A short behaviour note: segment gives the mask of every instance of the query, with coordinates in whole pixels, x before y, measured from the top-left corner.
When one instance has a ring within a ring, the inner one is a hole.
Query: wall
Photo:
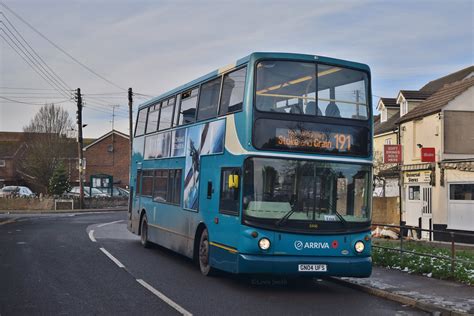
[[[86,159],[86,175],[85,182],[89,183],[91,175],[98,174],[102,174],[113,175],[114,183],[118,183],[118,186],[125,187],[129,185],[129,167],[130,161],[129,140],[117,134],[112,134],[95,144],[85,150],[84,155]],[[113,150],[109,151],[109,146],[113,146]]]
[[[54,198],[0,198],[0,210],[8,210],[12,211],[14,210],[35,211],[45,211],[54,210]],[[116,207],[123,207],[128,205],[128,198],[86,198],[84,208],[87,209],[98,209]],[[71,209],[71,203],[61,203],[57,208],[62,210]],[[74,209],[77,209],[79,205],[78,199],[75,199],[74,204]]]
[[[399,212],[398,197],[373,197],[373,213],[372,222],[379,224],[392,224],[399,225]]]

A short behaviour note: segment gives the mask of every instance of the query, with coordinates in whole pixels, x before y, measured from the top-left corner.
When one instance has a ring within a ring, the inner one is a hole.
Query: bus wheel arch
[[[197,227],[194,239],[193,255],[193,259],[198,265],[199,263],[199,245],[201,237],[202,232],[206,229],[207,229],[206,225],[202,222]]]
[[[138,225],[138,235],[141,235],[141,229],[143,217],[146,215],[146,210],[144,209],[142,209],[140,213],[140,215]]]
[[[207,227],[203,225],[199,234],[199,238],[195,240],[197,240],[197,248],[196,252],[197,262],[199,266],[201,273],[205,276],[209,276],[214,275],[215,269],[211,266],[210,257],[210,242],[209,233]]]
[[[143,247],[146,248],[150,248],[151,244],[151,243],[148,236],[149,229],[148,228],[148,221],[147,216],[145,211],[143,210],[140,218],[140,226],[139,224],[140,230],[140,241]]]

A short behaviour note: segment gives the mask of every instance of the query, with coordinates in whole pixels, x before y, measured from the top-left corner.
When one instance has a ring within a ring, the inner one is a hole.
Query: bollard
[[[454,233],[452,232],[450,232],[451,240],[451,276],[454,277],[455,265],[455,250]]]

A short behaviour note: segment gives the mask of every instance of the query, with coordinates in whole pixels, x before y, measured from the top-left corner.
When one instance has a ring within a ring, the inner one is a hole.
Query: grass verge
[[[438,256],[447,258],[435,258],[407,253],[400,254],[400,242],[398,241],[373,239],[373,246],[381,246],[396,249],[391,250],[374,247],[372,249],[373,264],[399,270],[406,272],[419,274],[440,279],[448,279],[464,283],[470,285],[474,285],[474,250],[470,249],[460,250],[456,250],[456,259],[460,259],[455,264],[454,274],[451,273],[451,251],[446,245],[440,244],[425,243],[417,241],[404,241],[403,249],[420,253]]]

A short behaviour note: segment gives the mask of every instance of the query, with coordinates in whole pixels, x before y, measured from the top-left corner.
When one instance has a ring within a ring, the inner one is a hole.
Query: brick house
[[[21,168],[21,162],[27,157],[29,148],[28,142],[35,141],[40,142],[44,138],[46,134],[42,134],[18,132],[0,132],[0,188],[9,185],[22,185],[30,187],[33,191],[37,193],[41,192],[45,193],[45,188],[36,184],[33,177]],[[70,141],[64,149],[65,156],[60,157],[70,177],[71,181],[78,178],[77,165],[77,145]]]
[[[126,188],[129,184],[130,147],[129,140],[129,136],[116,130],[113,130],[100,137],[88,145],[84,147],[84,156],[86,163],[85,183],[89,186],[91,175],[106,175],[113,176],[114,185]]]

